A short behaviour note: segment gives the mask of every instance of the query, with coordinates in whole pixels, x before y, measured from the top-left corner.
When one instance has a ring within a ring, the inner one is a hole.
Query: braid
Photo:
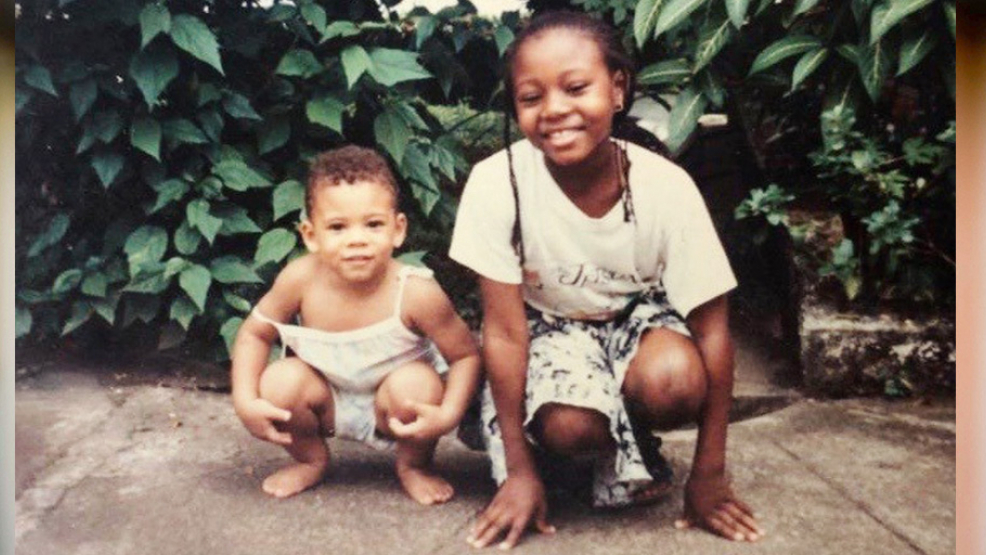
[[[519,256],[521,266],[523,266],[525,259],[520,221],[519,190],[514,170],[510,136],[510,115],[504,114],[503,138],[508,160],[508,168],[515,209],[515,215],[512,228],[511,240],[511,244]]]

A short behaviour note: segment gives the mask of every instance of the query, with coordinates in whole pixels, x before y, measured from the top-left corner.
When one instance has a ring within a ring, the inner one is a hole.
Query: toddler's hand
[[[260,439],[280,445],[289,445],[293,442],[291,435],[276,428],[274,422],[288,422],[291,417],[291,412],[277,407],[265,399],[258,398],[237,407],[236,411],[244,425],[252,435]]]
[[[685,501],[684,516],[674,524],[679,529],[698,526],[734,541],[756,541],[765,534],[754,518],[753,510],[734,494],[724,473],[718,473],[708,476],[691,476],[685,487]]]
[[[458,424],[455,416],[441,406],[421,402],[409,401],[408,406],[416,415],[415,419],[406,423],[393,416],[389,418],[388,423],[391,431],[396,438],[422,441],[436,439],[452,430]]]

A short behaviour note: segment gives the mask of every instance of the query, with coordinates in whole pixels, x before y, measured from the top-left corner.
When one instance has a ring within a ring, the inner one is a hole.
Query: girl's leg
[[[417,414],[410,406],[410,402],[415,402],[441,405],[444,388],[440,377],[432,367],[419,361],[406,365],[390,373],[377,389],[375,403],[377,428],[385,435],[393,437],[388,422],[391,416],[405,423],[415,420]],[[397,440],[396,472],[403,487],[412,499],[424,505],[439,504],[449,500],[454,493],[452,486],[433,471],[431,467],[438,438],[425,441]]]
[[[700,354],[694,342],[688,337],[665,328],[654,328],[645,333],[641,339],[637,353],[630,363],[622,388],[631,416],[641,425],[646,426],[646,430],[657,429],[672,429],[686,423],[697,420],[705,400],[707,386],[705,368]]]
[[[329,453],[324,437],[334,428],[334,404],[331,389],[325,380],[311,366],[296,358],[285,358],[272,363],[262,374],[260,382],[260,396],[276,406],[291,411],[290,421],[276,424],[278,428],[292,435],[292,443],[284,448],[297,462],[278,471],[265,479],[261,488],[267,493],[278,498],[291,496],[317,484],[324,476],[329,466]]]
[[[610,451],[616,447],[610,432],[609,419],[597,410],[556,403],[547,403],[539,408],[532,421],[532,432],[542,447],[549,451],[566,457],[583,456],[591,456]]]

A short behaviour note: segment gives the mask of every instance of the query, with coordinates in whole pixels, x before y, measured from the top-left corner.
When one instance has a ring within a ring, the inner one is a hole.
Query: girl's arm
[[[510,548],[516,543],[533,519],[534,525],[540,532],[551,533],[555,529],[546,522],[547,504],[544,488],[524,433],[523,424],[525,417],[524,400],[526,384],[529,337],[520,286],[502,283],[485,278],[479,278],[483,305],[483,358],[486,366],[506,456],[507,478],[490,504],[479,517],[470,534],[469,542],[476,547],[484,547],[506,531],[506,537],[501,544],[501,548]]]
[[[467,325],[457,314],[452,303],[436,281],[429,279],[414,279],[414,286],[406,289],[404,301],[404,312],[412,328],[418,330],[433,341],[450,367],[441,406],[437,407],[422,403],[417,403],[411,407],[418,413],[418,419],[405,425],[395,418],[389,423],[395,436],[422,439],[439,437],[452,429],[460,422],[477,390],[480,374],[480,357],[476,343]]]
[[[706,368],[708,390],[701,417],[692,470],[686,488],[684,525],[693,524],[708,528],[729,539],[755,541],[763,533],[754,519],[752,510],[733,493],[727,483],[725,460],[728,420],[731,405],[734,375],[733,346],[728,324],[728,303],[725,295],[721,295],[694,309],[686,318]]]

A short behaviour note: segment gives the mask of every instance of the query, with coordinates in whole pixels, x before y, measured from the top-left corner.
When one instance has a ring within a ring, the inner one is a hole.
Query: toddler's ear
[[[407,234],[407,219],[405,214],[398,212],[396,216],[395,225],[395,233],[393,241],[393,246],[395,249],[401,246],[406,238]]]
[[[301,221],[298,225],[298,231],[308,251],[313,253],[318,251],[318,245],[315,240],[314,227],[312,223],[306,218]]]

